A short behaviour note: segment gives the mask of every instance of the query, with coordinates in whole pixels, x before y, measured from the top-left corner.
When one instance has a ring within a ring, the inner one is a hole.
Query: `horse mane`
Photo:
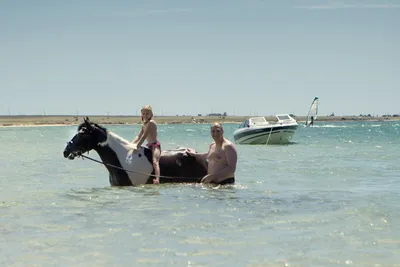
[[[118,135],[112,131],[109,130],[105,127],[98,124],[94,122],[90,122],[91,125],[102,130],[108,135],[109,135],[113,138],[122,143],[129,143],[131,142]],[[78,126],[78,131],[80,131],[84,126],[85,128],[85,121]]]
[[[103,127],[105,126],[100,126],[99,124],[92,122],[90,122],[91,125],[100,129],[106,132],[108,131],[107,128]],[[82,122],[82,123],[78,125],[78,131],[79,131],[85,126],[85,122]]]
[[[109,135],[116,139],[122,143],[129,143],[131,142],[127,140],[122,137],[111,131],[107,131],[108,135]]]
[[[107,136],[111,137],[115,140],[123,144],[130,144],[131,142],[124,138],[109,130],[105,127],[98,124],[90,121],[89,123],[94,127],[99,129],[105,132]],[[83,122],[78,126],[78,130],[79,132],[82,128],[86,127],[85,122]],[[107,143],[108,140],[107,140],[103,143]]]

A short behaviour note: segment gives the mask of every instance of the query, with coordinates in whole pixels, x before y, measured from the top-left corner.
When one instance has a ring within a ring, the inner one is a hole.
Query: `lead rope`
[[[272,132],[272,128],[274,127],[271,127],[270,132],[268,136],[267,142],[266,144],[267,146],[270,138],[270,136]]]
[[[100,164],[118,169],[128,172],[139,174],[143,175],[148,176],[156,177],[156,175],[151,174],[147,174],[139,172],[131,171],[132,170],[127,170],[123,168],[110,164],[108,164],[90,157],[86,156],[82,154],[78,154],[78,157],[82,157],[82,159],[85,158],[91,160]],[[160,175],[159,178],[172,179],[187,179],[187,178],[181,177],[164,176]],[[200,178],[189,178],[194,180],[197,179],[202,179],[202,177]]]

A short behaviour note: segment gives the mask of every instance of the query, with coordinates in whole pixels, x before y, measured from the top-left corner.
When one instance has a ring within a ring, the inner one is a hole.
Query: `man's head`
[[[211,127],[211,135],[214,140],[218,140],[223,139],[223,128],[221,124],[216,122],[217,123],[213,123]]]

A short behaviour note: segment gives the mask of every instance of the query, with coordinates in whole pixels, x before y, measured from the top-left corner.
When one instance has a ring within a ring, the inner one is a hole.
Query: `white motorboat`
[[[235,143],[240,144],[285,144],[290,143],[298,127],[298,122],[288,114],[276,114],[277,121],[269,123],[264,117],[251,117],[247,119],[240,125],[238,129],[234,131],[234,137]]]

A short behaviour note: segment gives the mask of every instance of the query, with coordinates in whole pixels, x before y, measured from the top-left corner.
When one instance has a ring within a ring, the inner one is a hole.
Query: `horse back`
[[[177,150],[169,150],[163,151],[160,157],[159,163],[160,169],[160,183],[180,183],[184,182],[193,183],[199,183],[204,176],[207,175],[207,161],[199,161],[192,156],[186,154],[185,149],[179,149]],[[150,149],[145,153],[150,162],[152,162],[152,153]],[[152,181],[155,177],[151,176],[148,183],[153,183]]]

